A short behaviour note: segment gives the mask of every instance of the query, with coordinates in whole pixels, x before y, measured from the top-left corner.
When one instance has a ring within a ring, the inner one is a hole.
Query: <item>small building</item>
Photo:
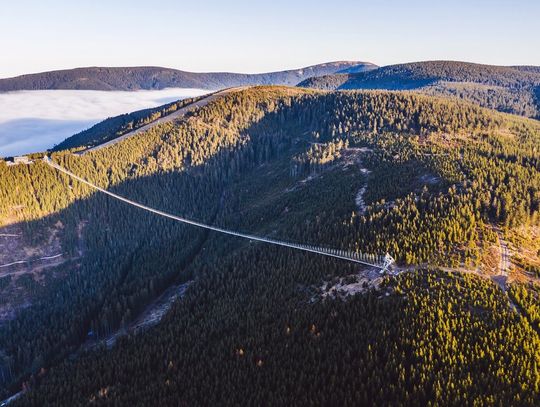
[[[30,159],[26,156],[15,156],[13,159],[14,164],[28,164],[31,162]]]
[[[33,161],[28,157],[26,156],[16,156],[10,159],[11,160],[6,161],[7,165],[29,164],[32,164]]]

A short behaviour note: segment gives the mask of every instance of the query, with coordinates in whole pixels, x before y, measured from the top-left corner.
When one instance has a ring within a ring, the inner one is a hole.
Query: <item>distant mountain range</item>
[[[367,62],[349,61],[340,61],[320,64],[298,69],[256,74],[231,73],[227,72],[205,73],[188,72],[174,69],[158,67],[89,67],[30,74],[10,78],[0,79],[0,92],[23,90],[43,90],[62,89],[85,90],[122,90],[126,91],[145,90],[155,90],[167,88],[193,88],[213,90],[236,86],[251,85],[295,85],[302,81],[311,77],[327,75],[337,73],[357,73],[377,69],[376,65]]]
[[[414,91],[430,95],[460,98],[488,108],[533,118],[540,119],[540,66],[496,66],[454,61],[431,61],[400,64],[381,67],[371,63],[355,61],[339,61],[320,64],[298,69],[256,74],[231,73],[227,72],[197,73],[158,67],[121,67],[117,68],[97,67],[79,68],[24,75],[12,78],[0,79],[0,91],[69,89],[78,90],[121,90],[125,91],[154,90],[177,87],[216,90],[231,87],[257,85],[279,85],[296,86],[328,90],[378,89],[387,90]]]
[[[428,61],[386,66],[368,72],[346,73],[339,73],[309,78],[302,82],[297,86],[331,90],[370,89],[399,90],[413,90],[433,95],[446,96],[453,96],[474,102],[480,105],[498,110],[536,118],[540,117],[540,67],[534,66],[497,66],[451,61]]]

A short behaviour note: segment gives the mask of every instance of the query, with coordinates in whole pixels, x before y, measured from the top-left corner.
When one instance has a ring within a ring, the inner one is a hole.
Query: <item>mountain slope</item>
[[[154,108],[145,109],[105,119],[89,128],[69,137],[54,147],[51,151],[59,151],[81,147],[90,147],[111,141],[143,127],[160,119],[165,118],[202,98],[189,98]]]
[[[63,89],[96,90],[122,90],[129,91],[145,89],[161,89],[174,87],[183,88],[193,88],[213,90],[236,86],[273,84],[278,85],[295,85],[306,78],[334,73],[344,69],[353,69],[357,72],[377,68],[374,64],[363,62],[340,61],[315,65],[299,69],[257,74],[247,74],[220,72],[212,73],[197,73],[159,67],[142,67],[118,68],[96,67],[80,68],[25,75],[12,78],[0,79],[0,92],[23,90]]]
[[[540,207],[540,122],[483,109],[470,103],[401,92],[322,92],[300,88],[256,87],[224,95],[178,121],[162,123],[111,146],[78,157],[63,151],[52,154],[52,159],[92,182],[142,204],[225,228],[301,243],[379,254],[390,252],[398,261],[396,277],[337,260],[220,235],[173,222],[110,199],[54,171],[42,162],[8,167],[0,163],[0,220],[17,222],[31,242],[49,241],[48,231],[56,227],[67,262],[33,277],[26,269],[16,269],[21,278],[2,277],[0,286],[32,294],[13,322],[0,326],[0,379],[15,392],[24,380],[28,389],[13,406],[142,405],[362,405],[535,404],[540,384],[539,371],[529,368],[540,363],[540,345],[534,295],[516,294],[516,313],[504,291],[490,280],[500,276],[490,253],[498,243],[493,224],[509,230],[538,223]],[[156,327],[137,335],[122,335],[122,331],[165,291],[190,281],[189,288]],[[521,276],[517,270],[509,273],[508,280]]]
[[[540,66],[512,66],[510,67],[520,71],[527,72],[540,73]]]
[[[310,78],[302,82],[297,86],[330,90],[339,89],[375,89],[398,90],[414,90],[436,95],[460,97],[490,108],[531,117],[540,117],[540,101],[537,96],[540,85],[540,76],[539,67],[510,67],[496,66],[450,61],[430,61],[387,66],[367,72],[347,74],[340,73],[318,77]]]

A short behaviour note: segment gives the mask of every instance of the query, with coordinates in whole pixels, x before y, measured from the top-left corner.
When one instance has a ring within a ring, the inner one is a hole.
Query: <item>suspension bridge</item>
[[[158,215],[167,218],[187,224],[225,234],[247,239],[251,241],[257,241],[307,252],[315,253],[329,257],[337,258],[377,268],[384,272],[394,263],[394,259],[387,253],[384,255],[378,255],[314,246],[310,245],[293,243],[244,233],[211,225],[174,215],[160,210],[149,207],[121,196],[102,188],[67,170],[51,160],[49,156],[44,156],[42,160],[52,168],[94,189],[118,200],[133,206]]]

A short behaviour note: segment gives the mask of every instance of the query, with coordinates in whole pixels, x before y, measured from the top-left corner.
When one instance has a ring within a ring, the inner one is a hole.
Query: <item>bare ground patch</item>
[[[69,257],[63,252],[60,237],[64,227],[60,221],[46,230],[46,237],[39,243],[32,243],[25,239],[21,224],[13,224],[0,228],[0,323],[16,318],[19,311],[31,305],[33,293],[45,284],[46,277],[62,278],[57,271],[57,266],[74,259]]]
[[[83,345],[82,349],[91,349],[103,344],[108,348],[112,347],[120,337],[130,334],[136,334],[145,330],[159,323],[171,308],[173,304],[184,296],[187,290],[193,282],[192,280],[182,284],[176,284],[170,287],[166,290],[156,299],[150,304],[146,308],[135,320],[128,325],[121,328],[112,334],[104,338],[96,339],[90,339]]]
[[[378,269],[371,268],[362,270],[355,274],[337,278],[331,281],[324,282],[318,290],[320,297],[324,298],[344,298],[366,292],[372,289],[379,289],[381,283],[383,279]]]

